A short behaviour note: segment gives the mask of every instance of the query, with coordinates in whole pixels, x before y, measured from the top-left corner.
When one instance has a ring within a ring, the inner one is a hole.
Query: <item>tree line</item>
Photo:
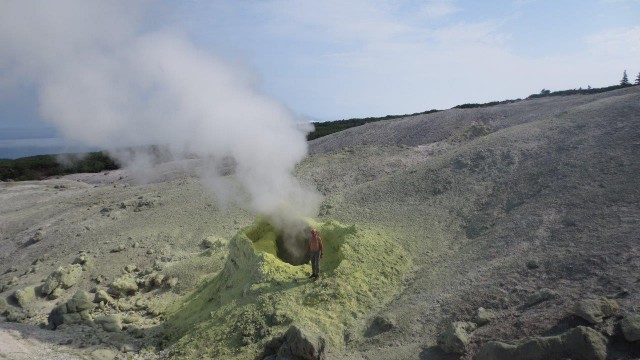
[[[307,140],[312,140],[353,127],[360,126],[372,122],[395,119],[417,115],[437,112],[442,110],[433,109],[423,112],[411,114],[399,115],[389,115],[382,117],[354,118],[350,119],[321,122],[313,122],[315,130],[307,135]],[[589,86],[585,89],[581,88],[556,91],[552,91],[547,89],[543,89],[537,94],[530,95],[525,99],[532,99],[550,96],[561,96],[581,94],[592,94],[605,92],[619,89],[633,85],[629,80],[625,69],[619,84],[600,88],[593,88]],[[487,107],[518,102],[523,100],[521,98],[499,101],[495,101],[484,103],[466,103],[452,107],[458,109],[463,109]],[[640,72],[635,81],[635,85],[640,85]]]

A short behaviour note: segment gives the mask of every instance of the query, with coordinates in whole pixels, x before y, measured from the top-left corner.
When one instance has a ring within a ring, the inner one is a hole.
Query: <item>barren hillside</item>
[[[125,169],[98,175],[76,175],[36,182],[0,183],[0,339],[0,356],[11,358],[93,357],[98,358],[256,358],[292,325],[310,328],[322,338],[327,359],[498,359],[525,356],[519,345],[536,336],[537,343],[554,342],[556,356],[590,359],[605,351],[610,359],[640,358],[640,346],[627,340],[619,325],[636,313],[640,304],[640,161],[640,86],[600,94],[546,98],[476,109],[458,109],[359,126],[310,142],[310,154],[296,169],[297,178],[316,187],[325,196],[318,218],[312,220],[332,247],[325,261],[326,275],[316,282],[307,281],[308,265],[294,266],[280,260],[278,233],[239,207],[223,204],[207,193],[194,175],[199,164],[166,164],[152,184],[138,184]],[[595,323],[575,314],[577,303],[603,299],[616,303]],[[465,338],[462,353],[447,352],[450,337],[441,337],[456,322]],[[571,345],[575,331],[582,331],[585,344]],[[49,316],[62,306],[65,312],[53,317]]]

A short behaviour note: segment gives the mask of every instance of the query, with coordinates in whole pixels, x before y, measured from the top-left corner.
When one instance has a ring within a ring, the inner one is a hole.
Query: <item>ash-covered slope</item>
[[[398,319],[394,330],[352,342],[351,355],[369,358],[445,358],[435,339],[454,321],[472,321],[478,308],[487,308],[496,316],[490,323],[472,332],[463,358],[473,358],[480,346],[493,339],[516,343],[526,336],[554,335],[587,322],[572,313],[580,300],[603,296],[616,299],[621,309],[618,315],[592,327],[608,339],[608,355],[623,359],[638,358],[638,350],[623,338],[618,327],[619,318],[634,313],[640,305],[640,234],[640,160],[640,89],[636,87],[603,94],[527,101],[484,109],[452,110],[430,115],[370,124],[312,142],[313,156],[299,167],[303,177],[315,182],[328,197],[323,208],[324,216],[350,223],[374,224],[394,231],[397,242],[414,256],[415,276],[402,294],[379,312]]]
[[[484,108],[460,109],[452,109],[430,114],[411,116],[405,118],[369,123],[314,140],[310,142],[310,150],[312,154],[328,152],[351,146],[374,145],[402,145],[413,146],[422,145],[444,140],[464,130],[472,124],[484,124],[496,130],[544,119],[561,114],[573,108],[599,100],[636,92],[639,90],[635,87],[592,95],[582,95],[550,97],[526,100],[514,103],[498,105]]]
[[[515,359],[525,336],[561,335],[534,343],[552,342],[565,358],[597,358],[570,353],[585,344],[568,342],[575,337],[601,341],[598,349],[619,360],[640,358],[639,347],[623,338],[620,322],[640,307],[640,191],[637,185],[640,174],[640,86],[596,95],[539,99],[481,109],[458,110],[364,125],[311,142],[312,154],[296,168],[298,178],[315,185],[325,195],[317,225],[344,224],[358,236],[346,239],[340,256],[325,256],[323,278],[310,283],[303,267],[243,267],[226,280],[224,268],[242,259],[276,259],[257,253],[271,248],[258,239],[255,256],[235,258],[225,243],[255,221],[254,215],[211,198],[196,178],[173,171],[173,165],[151,184],[135,184],[125,171],[32,182],[0,183],[0,339],[0,358],[20,347],[29,359],[84,358],[107,355],[151,359],[171,357],[185,358],[224,357],[225,350],[237,358],[259,353],[266,342],[302,319],[321,325],[328,359],[454,359],[437,346],[437,338],[455,321],[472,321],[481,306],[489,323],[472,330],[465,324],[468,340],[461,358],[470,360],[491,340],[501,340],[512,345],[495,345],[482,353],[497,348]],[[604,296],[620,305],[615,315],[593,325],[572,313],[580,301]],[[52,330],[42,329],[53,310],[77,306],[92,291],[91,320],[79,312],[65,314],[70,321]],[[272,283],[252,282],[253,270],[291,269],[277,274],[284,277]],[[36,293],[59,275],[77,274],[77,278],[47,295]],[[291,316],[270,318],[275,306]],[[114,300],[104,296],[105,290],[120,298]],[[123,285],[139,287],[135,294]],[[540,355],[550,359],[559,354]]]

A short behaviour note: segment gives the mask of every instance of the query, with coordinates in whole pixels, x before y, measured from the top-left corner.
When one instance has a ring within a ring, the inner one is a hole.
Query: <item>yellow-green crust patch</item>
[[[229,254],[223,270],[192,293],[182,298],[169,310],[165,333],[172,344],[168,356],[175,358],[200,358],[204,357],[251,358],[258,354],[269,339],[280,335],[293,323],[314,328],[321,332],[332,348],[343,348],[345,331],[358,327],[373,309],[381,306],[400,290],[401,278],[410,267],[409,257],[402,248],[396,245],[382,232],[341,225],[337,222],[319,223],[307,220],[308,225],[317,228],[325,246],[324,256],[321,262],[321,278],[315,282],[307,279],[311,269],[309,264],[294,266],[279,259],[276,240],[281,234],[264,220],[258,220],[255,224],[239,232],[229,243]]]

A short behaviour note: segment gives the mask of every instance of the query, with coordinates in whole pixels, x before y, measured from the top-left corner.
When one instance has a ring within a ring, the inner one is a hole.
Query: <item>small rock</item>
[[[89,323],[93,320],[89,312],[97,306],[90,301],[88,293],[79,289],[71,299],[67,302],[57,306],[50,312],[48,319],[49,326],[54,329],[59,328],[62,324],[66,325],[78,323]]]
[[[115,301],[106,291],[102,290],[97,290],[94,297],[94,302],[97,303],[103,302],[105,304],[113,304]]]
[[[49,314],[48,321],[49,327],[52,329],[57,329],[61,325],[67,320],[69,319],[65,319],[65,315],[67,314],[67,310],[66,303],[62,303],[64,304],[59,305],[52,309],[51,313]]]
[[[95,323],[101,325],[104,330],[108,332],[118,332],[122,330],[122,324],[119,317],[115,315],[110,315],[106,316],[101,316],[95,319]]]
[[[555,298],[559,295],[556,291],[548,289],[549,288],[544,288],[531,295],[527,300],[525,304],[525,307],[530,307],[539,303],[550,300]]]
[[[137,266],[132,264],[128,264],[130,265],[125,266],[124,271],[128,273],[132,273],[136,271],[137,270]]]
[[[640,340],[640,314],[631,314],[633,315],[628,315],[624,317],[620,324],[623,334],[626,340],[632,342]]]
[[[438,345],[444,352],[448,353],[463,354],[466,352],[466,348],[469,343],[469,332],[475,330],[476,326],[474,323],[466,322],[453,322],[444,333],[439,336],[437,341]]]
[[[22,289],[18,290],[14,292],[13,296],[16,300],[21,308],[24,308],[36,298],[35,286],[29,286]]]
[[[134,314],[128,315],[121,321],[125,324],[132,324],[141,322],[143,319],[140,315],[133,313]]]
[[[147,278],[145,282],[145,287],[150,288],[161,287],[166,277],[162,274],[152,274],[147,277]]]
[[[78,313],[87,310],[93,310],[96,306],[91,300],[88,292],[80,290],[79,289],[67,303],[67,311],[70,313]]]
[[[148,249],[146,252],[146,254],[150,255],[153,254],[154,254],[154,250],[152,249]]]
[[[110,284],[109,289],[109,293],[117,297],[122,297],[128,295],[134,294],[138,290],[138,286],[135,278],[130,274],[125,275],[116,279]]]
[[[535,260],[532,259],[532,260],[527,261],[526,266],[527,268],[531,270],[539,268],[539,263]]]
[[[579,326],[568,331],[562,335],[565,346],[567,357],[571,356],[572,358],[590,360],[605,360],[607,356],[607,340],[604,336],[594,329],[582,326]]]
[[[86,263],[87,258],[85,254],[82,254],[73,261],[73,264],[82,264]]]
[[[375,317],[365,335],[370,336],[374,336],[381,333],[386,332],[391,330],[397,326],[396,317],[390,314],[386,314],[384,315],[380,315]]]
[[[64,290],[60,288],[56,288],[50,295],[49,293],[48,299],[53,300],[60,298],[64,293]]]
[[[39,230],[38,230],[30,239],[32,243],[36,243],[42,241],[44,237],[44,235],[43,231]]]
[[[326,350],[326,340],[319,333],[305,329],[299,328],[298,326],[292,325],[287,331],[284,336],[292,355],[309,360],[318,360],[323,358]]]
[[[137,349],[135,345],[130,343],[125,343],[120,346],[120,351],[124,353],[137,351]]]
[[[114,351],[107,349],[99,349],[92,352],[91,353],[92,358],[95,360],[113,360],[116,358],[116,354]]]
[[[78,264],[73,264],[66,267],[60,267],[55,271],[48,276],[41,288],[42,295],[48,295],[52,293],[55,289],[59,287],[63,289],[70,288],[78,282],[82,275],[82,266]]]
[[[177,277],[172,277],[168,279],[166,283],[169,288],[174,288],[176,285],[177,287],[178,279]]]
[[[602,323],[603,319],[614,315],[619,311],[619,304],[614,300],[603,297],[598,299],[588,299],[578,302],[574,310],[574,314],[586,320],[592,324]]]
[[[117,253],[125,250],[126,248],[126,246],[121,244],[122,245],[119,245],[115,248],[111,250],[111,253]]]
[[[482,307],[481,307],[477,309],[476,314],[473,320],[473,322],[479,326],[482,326],[487,324],[491,322],[495,317],[495,315],[493,311],[487,310]]]

